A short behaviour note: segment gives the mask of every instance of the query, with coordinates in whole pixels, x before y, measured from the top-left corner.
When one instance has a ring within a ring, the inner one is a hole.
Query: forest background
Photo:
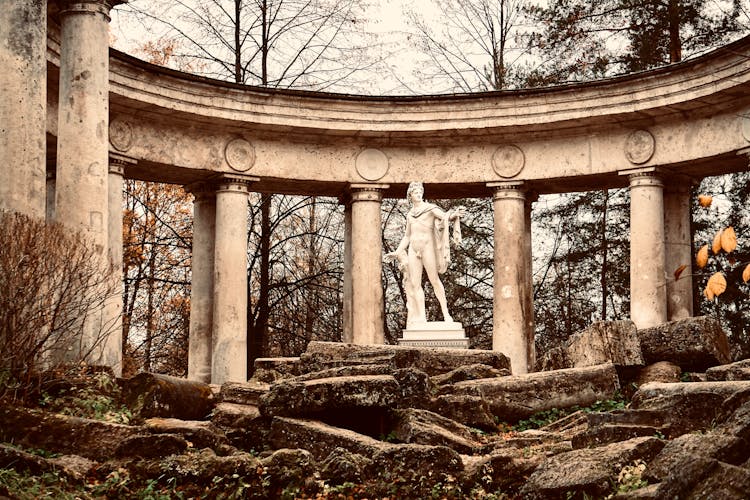
[[[151,62],[179,70],[248,85],[376,95],[412,95],[520,89],[595,80],[681,62],[750,33],[750,0],[384,0],[370,3],[353,0],[133,0],[113,10],[112,45]],[[248,356],[297,356],[311,340],[341,341],[343,296],[343,208],[337,199],[253,193],[248,204]],[[546,351],[594,321],[629,318],[629,192],[624,188],[539,196],[532,209],[533,275],[537,353]],[[192,196],[178,186],[127,180],[124,189],[124,303],[123,342],[125,376],[144,370],[186,376],[189,328],[192,227]],[[702,270],[690,262],[681,276],[694,276],[695,313],[718,316],[729,335],[735,359],[750,357],[750,289],[739,276],[750,257],[746,239],[750,231],[750,173],[700,179],[693,189],[693,238],[696,249],[712,240],[715,232],[732,225],[738,237],[738,250],[730,257],[715,258]],[[468,208],[463,223],[464,241],[444,279],[452,316],[463,324],[474,348],[490,348],[492,331],[493,237],[490,199],[433,200],[445,208],[460,204]],[[383,265],[386,341],[395,343],[405,322],[405,295],[396,265]],[[383,251],[392,251],[402,236],[407,206],[400,200],[383,200]],[[727,274],[727,292],[710,302],[701,292],[709,275],[720,270]],[[703,208],[697,201],[698,192],[713,196],[713,204]],[[439,319],[437,303],[428,303],[429,317]]]

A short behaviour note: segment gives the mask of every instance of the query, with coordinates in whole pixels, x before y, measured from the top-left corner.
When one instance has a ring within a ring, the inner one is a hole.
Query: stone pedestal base
[[[469,341],[460,322],[424,322],[409,324],[403,332],[403,338],[398,340],[400,346],[426,347],[439,347],[459,349],[468,349]]]

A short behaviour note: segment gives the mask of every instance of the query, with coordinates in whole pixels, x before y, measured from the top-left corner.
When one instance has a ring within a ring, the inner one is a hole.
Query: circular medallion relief
[[[655,140],[652,134],[646,130],[638,130],[631,133],[626,140],[625,149],[625,153],[628,160],[634,164],[641,164],[650,160],[654,153],[655,149]]]
[[[496,149],[492,156],[492,166],[497,175],[504,178],[511,178],[516,176],[523,170],[525,163],[525,157],[523,152],[518,146],[512,145],[503,145]]]
[[[224,151],[227,164],[233,169],[237,171],[242,172],[249,170],[254,164],[256,158],[254,148],[252,144],[244,139],[240,138],[236,138],[228,142]]]
[[[133,140],[133,134],[132,127],[127,121],[120,119],[113,119],[109,125],[109,142],[115,149],[121,152],[126,152],[131,148]]]
[[[355,167],[358,174],[364,179],[370,181],[375,181],[380,179],[388,172],[389,166],[389,161],[387,156],[381,150],[370,148],[360,152],[355,161]]]

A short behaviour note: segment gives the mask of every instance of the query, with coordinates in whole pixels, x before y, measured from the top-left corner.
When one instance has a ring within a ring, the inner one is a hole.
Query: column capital
[[[260,177],[253,177],[224,174],[213,179],[213,183],[215,187],[215,192],[230,191],[248,193],[250,185],[260,180]]]
[[[656,167],[644,167],[642,168],[630,169],[618,171],[618,175],[627,176],[631,187],[642,186],[650,186],[663,187],[662,176],[663,178],[663,170]]]
[[[493,190],[493,200],[506,199],[511,199],[526,200],[528,192],[525,188],[525,183],[521,181],[502,181],[498,182],[490,182],[485,185]]]
[[[113,174],[117,174],[123,176],[124,174],[125,167],[133,166],[137,165],[137,160],[120,154],[114,153],[110,153],[109,158],[109,173]]]
[[[127,3],[127,0],[60,0],[60,16],[75,14],[101,14],[109,22],[110,18],[109,13],[113,7],[120,4]]]
[[[345,199],[350,203],[360,201],[375,201],[379,202],[382,200],[383,192],[391,186],[387,184],[373,184],[358,183],[349,185],[349,191],[345,194],[349,196]]]

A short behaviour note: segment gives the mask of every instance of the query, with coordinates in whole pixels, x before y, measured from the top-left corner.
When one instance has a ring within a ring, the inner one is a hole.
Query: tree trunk
[[[669,0],[668,8],[669,24],[669,35],[670,45],[669,49],[670,53],[670,63],[673,63],[681,61],[681,49],[680,26],[680,0]]]
[[[603,256],[600,279],[602,302],[601,317],[602,321],[607,319],[607,296],[608,292],[607,287],[608,246],[607,231],[607,215],[609,196],[609,191],[605,189],[602,191],[603,195],[601,234],[601,252]]]

